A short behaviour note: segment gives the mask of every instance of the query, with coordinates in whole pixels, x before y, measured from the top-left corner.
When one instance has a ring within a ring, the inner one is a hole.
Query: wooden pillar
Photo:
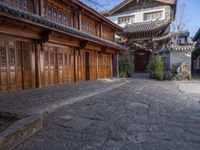
[[[77,49],[79,48],[76,48],[74,54],[74,81],[77,82],[79,81],[78,72],[78,55],[77,57],[78,53],[77,51],[79,51]]]
[[[117,69],[117,77],[119,77],[119,53],[117,53],[117,61],[116,59],[117,63],[117,67],[116,65]]]
[[[99,76],[99,63],[98,65],[99,61],[99,55],[97,51],[96,54],[96,77],[98,80]]]
[[[111,72],[110,76],[113,77],[113,64],[112,60],[113,62],[112,55],[111,53],[110,55],[110,63],[111,69],[110,67]]]
[[[40,42],[36,42],[36,50],[35,54],[36,52],[35,56],[36,64],[35,69],[36,67],[36,87],[41,88],[42,86],[42,82],[41,73],[42,69],[40,68],[42,68],[41,63],[41,56],[40,55],[42,50],[42,46]]]

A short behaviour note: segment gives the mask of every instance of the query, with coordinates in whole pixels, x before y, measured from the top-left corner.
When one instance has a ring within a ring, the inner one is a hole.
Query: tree
[[[114,6],[118,4],[124,0],[79,0],[81,1],[87,5],[93,8],[98,11],[102,11],[110,9],[109,7],[112,6]]]
[[[187,21],[185,13],[186,9],[186,4],[184,3],[180,6],[180,10],[179,13],[177,13],[175,21],[172,23],[172,28],[173,32],[175,35],[175,44],[178,44],[178,39],[180,31],[181,31],[185,30],[188,20]]]

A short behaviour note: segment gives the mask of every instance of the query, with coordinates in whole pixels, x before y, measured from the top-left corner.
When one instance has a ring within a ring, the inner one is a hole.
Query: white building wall
[[[162,19],[161,17],[159,20],[164,20],[168,18],[166,17],[168,17],[166,12],[169,11],[170,11],[170,7],[168,6],[158,6],[160,7],[149,8],[141,10],[134,10],[130,12],[126,12],[119,14],[108,17],[106,17],[115,23],[122,27],[125,27],[126,24],[118,24],[118,18],[120,17],[133,16],[134,14],[135,18],[135,22],[133,23],[138,23],[145,22],[144,19],[144,13],[148,13],[152,12],[163,11]]]

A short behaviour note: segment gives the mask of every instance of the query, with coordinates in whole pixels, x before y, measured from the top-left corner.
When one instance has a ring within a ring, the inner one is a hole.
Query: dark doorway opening
[[[147,72],[147,67],[149,63],[150,57],[150,53],[148,52],[144,52],[144,51],[142,52],[136,52],[134,55],[134,64],[135,68],[134,66],[135,70],[134,70],[137,74],[137,72],[139,73],[143,73]]]
[[[89,54],[90,53],[86,52],[86,58],[85,56],[86,60],[85,58],[86,64],[85,62],[86,67],[85,65],[86,71],[86,80],[90,80],[90,65],[89,58]]]

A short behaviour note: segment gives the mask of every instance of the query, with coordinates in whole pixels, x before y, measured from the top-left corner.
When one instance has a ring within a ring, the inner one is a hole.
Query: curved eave
[[[151,35],[153,33],[159,32],[160,30],[164,30],[170,25],[171,21],[169,20],[164,22],[163,23],[158,25],[159,26],[150,25],[153,27],[148,28],[150,27],[145,27],[141,29],[137,29],[138,24],[139,25],[138,23],[136,27],[135,25],[136,30],[134,31],[128,30],[130,31],[126,31],[126,28],[124,32],[118,33],[121,35],[127,37],[133,37],[137,35],[143,35],[141,36],[146,35]],[[146,24],[142,24],[140,25],[144,25]],[[131,26],[134,27],[134,25]]]
[[[31,13],[26,11],[23,11],[14,7],[11,6],[3,2],[0,2],[0,15],[6,17],[20,21],[21,21],[37,26],[49,29],[53,31],[55,31],[68,35],[81,39],[96,43],[101,45],[105,47],[105,46],[111,48],[121,51],[125,51],[128,49],[122,46],[110,41],[102,39],[102,38],[86,33],[71,27],[61,24],[51,20],[45,18]]]

